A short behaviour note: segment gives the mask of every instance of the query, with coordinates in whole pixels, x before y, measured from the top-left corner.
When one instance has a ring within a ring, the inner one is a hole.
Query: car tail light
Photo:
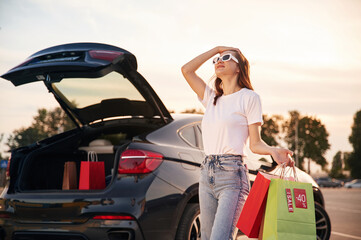
[[[123,174],[142,174],[149,173],[155,170],[163,161],[163,155],[158,153],[144,150],[130,149],[126,149],[121,155],[118,169],[118,173]]]
[[[115,58],[119,57],[119,56],[124,54],[123,52],[113,51],[96,50],[93,50],[89,51],[91,58],[96,59],[105,60],[110,62],[114,60]]]
[[[134,220],[136,219],[132,216],[126,215],[101,215],[93,217],[93,219],[98,220]]]
[[[6,218],[10,218],[9,214],[4,213],[0,213],[0,219],[3,218],[3,219]]]

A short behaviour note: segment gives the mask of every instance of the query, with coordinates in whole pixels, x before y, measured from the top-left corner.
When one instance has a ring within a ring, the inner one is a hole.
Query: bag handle
[[[282,179],[286,179],[288,174],[289,175],[290,175],[291,178],[291,174],[289,174],[290,172],[293,173],[294,179],[294,181],[298,181],[297,172],[296,174],[296,169],[293,165],[293,167],[289,167],[284,171],[284,175],[281,176]]]
[[[88,163],[89,161],[94,162],[98,162],[98,158],[96,152],[92,151],[89,151],[88,154]]]
[[[298,182],[298,178],[295,166],[289,167],[288,168],[287,163],[281,163],[283,164],[279,164],[276,168],[277,168],[274,174],[275,176],[280,170],[280,175],[279,175],[281,179],[286,179],[286,177],[289,173],[291,170],[291,174],[293,171],[294,181]],[[292,157],[289,155],[287,156],[293,161]]]
[[[286,170],[286,163],[282,163],[285,165],[284,169],[285,167],[285,169],[284,173],[283,171],[284,175],[280,177],[284,179],[285,179],[289,172],[291,171],[291,174],[293,171],[294,181],[298,182],[298,178],[296,168],[294,165],[291,167],[290,167]],[[290,160],[294,161],[290,155],[287,156],[291,159]]]
[[[282,178],[282,176],[284,176],[285,169],[286,167],[286,163],[281,163],[283,164],[280,164],[276,166],[276,171],[275,169],[274,175],[278,175],[278,172],[280,172],[279,176]]]

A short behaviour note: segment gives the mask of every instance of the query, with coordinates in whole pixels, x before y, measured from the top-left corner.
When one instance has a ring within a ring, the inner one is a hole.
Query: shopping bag
[[[68,161],[70,162],[65,162],[64,167],[63,180],[62,189],[64,190],[77,189],[77,177],[76,164],[77,163],[73,162]]]
[[[246,201],[244,205],[238,221],[236,226],[246,235],[251,238],[257,238],[259,235],[259,230],[261,225],[261,221],[264,213],[269,185],[272,178],[279,178],[279,176],[260,172],[259,171],[250,191]]]
[[[268,240],[287,240],[291,239],[296,240],[314,240],[318,237],[316,235],[315,212],[312,184],[292,181],[288,181],[283,179],[271,179],[268,192],[262,232],[260,235],[259,239]]]
[[[97,156],[95,152],[90,151],[89,153],[88,151],[88,161],[82,161],[81,164],[80,170],[79,185],[79,189],[82,190],[100,189],[104,189],[105,187],[105,177],[104,162],[99,162],[97,158]]]

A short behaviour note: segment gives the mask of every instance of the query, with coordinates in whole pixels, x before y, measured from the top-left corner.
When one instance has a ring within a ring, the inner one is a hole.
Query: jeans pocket
[[[241,166],[242,166],[242,163],[239,161],[235,160],[232,160],[228,161],[220,161],[220,164],[219,165],[221,170],[235,172],[239,171]]]
[[[244,189],[249,193],[250,187],[249,172],[247,166],[244,164],[242,164],[241,169],[241,177],[242,185],[246,186],[248,187]]]

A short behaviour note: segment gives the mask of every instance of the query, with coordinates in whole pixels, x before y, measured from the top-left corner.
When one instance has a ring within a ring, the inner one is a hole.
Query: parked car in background
[[[341,187],[343,186],[343,182],[333,178],[327,177],[322,177],[317,179],[316,180],[317,184],[321,187]]]
[[[52,47],[33,54],[25,62],[10,70],[1,77],[10,81],[16,86],[38,81],[42,81],[74,123],[76,128],[12,151],[9,172],[10,179],[0,197],[0,239],[32,240],[37,239],[68,239],[79,240],[106,239],[129,240],[167,240],[174,239],[183,240],[200,239],[200,226],[198,194],[198,182],[200,171],[200,165],[204,158],[201,123],[202,115],[190,114],[170,114],[153,89],[137,70],[137,62],[135,56],[126,50],[109,45],[93,43],[77,43]],[[65,162],[71,161],[76,164],[77,175],[79,176],[81,161],[87,161],[88,152],[95,152],[105,167],[106,188],[96,190],[63,190],[62,185]],[[329,239],[331,231],[331,223],[326,211],[323,196],[316,182],[306,173],[297,169],[299,181],[312,183],[315,203],[318,239]],[[259,171],[274,173],[276,164],[270,158],[268,162],[256,157],[249,157],[246,161],[252,182]]]
[[[355,179],[351,181],[344,184],[344,187],[349,188],[361,188],[361,179]]]

